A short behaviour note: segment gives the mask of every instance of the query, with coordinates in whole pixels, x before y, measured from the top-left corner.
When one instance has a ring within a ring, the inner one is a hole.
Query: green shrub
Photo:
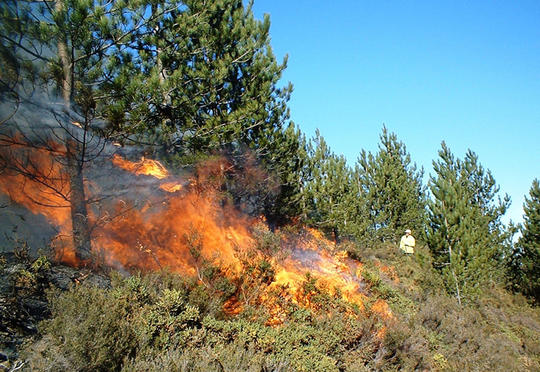
[[[431,370],[435,371],[472,370],[540,370],[540,311],[497,287],[487,288],[477,302],[468,306],[460,306],[455,299],[436,289],[437,278],[430,280],[431,271],[424,267],[429,257],[405,257],[389,253],[377,254],[392,249],[383,245],[364,262],[361,289],[369,298],[365,311],[342,300],[339,293],[324,287],[316,277],[308,274],[300,287],[299,297],[284,296],[280,288],[265,292],[267,303],[256,299],[272,280],[273,267],[270,261],[258,255],[244,257],[244,271],[234,278],[227,278],[220,268],[199,261],[202,280],[183,277],[166,271],[126,277],[113,273],[110,289],[79,285],[66,292],[52,291],[48,294],[53,318],[40,324],[40,338],[26,347],[24,355],[30,368],[37,371],[245,371],[368,371]],[[382,298],[391,306],[393,317],[384,321],[369,312],[370,304]],[[223,305],[232,296],[244,297],[243,311],[235,316],[224,314]],[[269,303],[280,307],[283,313],[283,324],[273,327],[265,325],[271,313]],[[35,276],[47,266],[44,262],[20,267]],[[394,266],[400,281],[393,280],[393,271],[382,269]]]
[[[357,355],[364,346],[373,349],[375,329],[371,320],[352,316],[351,310],[345,315],[345,305],[318,288],[314,278],[307,278],[303,291],[311,293],[313,301],[327,310],[318,314],[291,304],[289,320],[281,326],[273,328],[243,316],[228,319],[219,311],[210,311],[208,306],[198,307],[208,301],[214,290],[166,272],[123,278],[115,274],[109,289],[79,285],[64,293],[52,290],[49,295],[53,318],[40,324],[41,338],[27,347],[25,355],[33,370],[58,370],[83,371],[106,370],[259,370],[328,371],[343,369],[353,362],[359,362],[349,354]],[[208,350],[205,357],[200,350]],[[372,354],[366,352],[364,358]]]

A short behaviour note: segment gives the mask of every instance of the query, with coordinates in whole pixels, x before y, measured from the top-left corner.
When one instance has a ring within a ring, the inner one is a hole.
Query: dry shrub
[[[527,302],[495,285],[483,289],[479,300],[466,306],[459,306],[456,299],[445,293],[440,276],[433,268],[429,250],[420,244],[417,248],[414,256],[400,255],[392,244],[383,244],[362,250],[349,244],[347,249],[355,251],[351,256],[361,260],[367,270],[364,278],[374,293],[387,299],[398,320],[388,328],[382,347],[378,350],[374,361],[369,363],[370,368],[378,370],[427,370],[444,371],[448,370],[489,371],[540,370],[540,312],[538,308],[531,308]],[[374,268],[392,265],[399,278],[399,283],[384,279],[385,275]]]
[[[429,348],[433,351],[433,355],[439,355],[439,361],[444,360],[444,365],[451,370],[489,371],[501,371],[524,370],[523,356],[532,355],[521,350],[521,340],[516,337],[509,337],[508,333],[502,330],[503,325],[492,317],[487,317],[485,313],[486,309],[459,306],[453,298],[441,295],[428,298],[422,305],[413,322],[413,333],[418,334],[424,334],[428,341]]]
[[[53,317],[40,325],[41,338],[26,348],[27,365],[35,371],[94,371],[98,370],[125,371],[326,371],[488,371],[540,371],[540,312],[525,302],[497,287],[486,288],[480,300],[468,306],[460,306],[455,299],[436,289],[437,278],[428,278],[434,272],[424,268],[426,258],[397,256],[387,253],[392,261],[385,261],[380,257],[365,263],[365,287],[373,303],[383,297],[391,307],[394,320],[385,324],[375,316],[370,317],[316,287],[314,278],[307,277],[302,289],[312,295],[312,301],[318,310],[303,307],[281,297],[280,307],[286,312],[285,322],[279,327],[266,327],[264,306],[253,304],[253,308],[231,318],[223,313],[223,304],[231,292],[229,282],[219,282],[224,277],[221,270],[208,267],[201,271],[209,285],[164,272],[126,278],[114,277],[110,288],[98,288],[82,285],[63,293],[53,292],[50,297]],[[400,281],[396,282],[380,271],[376,263],[394,266]],[[387,327],[384,338],[377,337],[383,325]],[[254,272],[263,270],[258,263]]]
[[[430,352],[429,344],[425,337],[409,324],[402,322],[396,322],[389,327],[384,339],[384,346],[378,356],[375,365],[378,369],[387,370],[433,370],[433,365],[432,356]]]
[[[57,291],[51,292],[52,318],[40,324],[41,338],[26,347],[24,355],[31,369],[38,371],[89,371],[152,370],[168,371],[199,370],[234,371],[243,370],[322,371],[354,370],[351,365],[368,365],[378,347],[374,336],[379,326],[374,318],[359,318],[339,300],[320,294],[326,312],[319,314],[290,305],[291,316],[283,326],[273,328],[243,316],[229,318],[205,305],[216,292],[195,282],[183,280],[171,273],[156,273],[145,276],[115,277],[110,288],[102,288],[80,285],[62,293]]]
[[[267,371],[284,372],[294,371],[287,362],[278,360],[261,352],[257,352],[252,345],[246,348],[236,344],[220,344],[212,347],[208,346],[200,349],[168,350],[152,358],[137,357],[136,359],[128,361],[123,367],[122,371],[128,372],[135,371],[160,372],[223,372],[228,371],[232,372],[239,371],[254,372]]]

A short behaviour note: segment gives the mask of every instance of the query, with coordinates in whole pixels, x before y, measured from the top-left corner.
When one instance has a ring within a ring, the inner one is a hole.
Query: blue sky
[[[288,67],[283,77],[283,83],[291,81],[295,87],[290,104],[292,119],[309,138],[319,129],[335,153],[344,155],[353,166],[362,148],[375,153],[383,123],[404,142],[413,160],[425,169],[425,182],[432,171],[432,164],[444,139],[456,157],[463,158],[468,148],[477,153],[483,166],[491,170],[503,193],[508,193],[512,199],[512,205],[506,217],[520,223],[523,212],[522,205],[534,178],[540,178],[540,1],[383,1],[255,0],[254,11],[256,17],[262,19],[264,13],[270,14],[272,47],[278,59],[289,54]]]

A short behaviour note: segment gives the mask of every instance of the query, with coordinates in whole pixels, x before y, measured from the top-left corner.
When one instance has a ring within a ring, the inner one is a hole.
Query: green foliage
[[[13,283],[13,287],[18,294],[34,294],[43,291],[46,287],[46,276],[52,266],[49,261],[45,256],[41,256],[33,261],[27,261],[27,257],[23,258],[23,262],[27,262],[27,264],[21,264],[15,272],[12,278]]]
[[[116,278],[110,291],[82,285],[60,295],[56,290],[50,293],[53,317],[50,321],[46,321],[41,325],[47,337],[40,342],[46,342],[48,347],[43,347],[38,343],[35,347],[41,352],[31,357],[39,367],[46,359],[52,363],[48,368],[60,370],[119,370],[121,365],[137,348],[151,346],[158,349],[168,342],[180,343],[186,335],[181,332],[187,326],[197,322],[201,315],[191,306],[186,303],[188,294],[184,284],[166,274],[145,277],[133,276],[127,279]],[[58,352],[62,355],[60,365],[53,364],[58,362]]]
[[[469,150],[463,160],[456,160],[443,141],[442,148],[439,152],[440,160],[433,165],[437,176],[430,179],[430,188],[433,198],[428,202],[429,212],[429,225],[426,232],[428,244],[433,253],[435,266],[442,271],[448,292],[453,294],[460,301],[473,299],[488,283],[500,280],[502,276],[502,256],[507,235],[501,220],[509,204],[509,196],[494,202],[499,189],[492,175],[479,164],[477,155]]]
[[[308,160],[306,140],[298,128],[291,122],[287,128],[283,131],[277,131],[271,136],[265,136],[263,140],[265,144],[261,147],[265,149],[261,155],[262,161],[266,169],[279,180],[279,193],[276,198],[265,203],[265,213],[270,223],[282,226],[293,218],[301,216],[305,208],[305,195],[303,194],[304,184],[306,177]]]
[[[51,266],[51,264],[47,257],[43,256],[39,256],[32,264],[31,267],[33,271],[37,273],[50,270]]]
[[[253,229],[253,235],[255,243],[254,249],[259,252],[263,254],[265,258],[278,257],[280,253],[281,249],[281,241],[282,237],[280,233],[276,233],[271,231],[263,224],[256,224]]]
[[[3,50],[8,51],[7,57],[17,84],[11,85],[13,94],[20,91],[18,84],[25,88],[41,85],[47,88],[52,82],[69,106],[70,101],[76,102],[83,112],[95,109],[97,104],[107,104],[108,98],[99,94],[91,94],[94,89],[103,85],[107,78],[115,74],[121,56],[127,48],[133,47],[133,36],[147,25],[148,20],[144,15],[144,9],[149,2],[142,0],[130,1],[129,8],[125,2],[117,2],[77,0],[63,0],[50,3],[39,1],[13,1],[9,0],[2,3],[0,10],[1,45]],[[125,13],[129,10],[131,18]]]
[[[380,139],[379,152],[375,155],[362,151],[354,170],[348,166],[344,157],[333,153],[319,132],[308,145],[308,158],[304,189],[302,191],[302,208],[305,218],[309,223],[322,229],[337,240],[341,238],[354,238],[365,246],[373,245],[377,241],[395,241],[399,236],[396,231],[403,232],[406,227],[420,231],[425,219],[425,197],[422,182],[422,170],[418,171],[411,161],[404,144],[398,141],[395,134],[389,134],[384,126]]]
[[[511,274],[517,289],[540,304],[540,199],[540,182],[535,178],[531,187],[529,194],[529,198],[525,197],[524,210],[524,223],[521,229],[522,235],[517,243],[511,259],[512,261]]]
[[[150,8],[148,24],[137,32],[134,39],[139,46],[131,48],[129,55],[115,55],[115,73],[103,89],[115,100],[105,111],[116,131],[137,133],[162,146],[164,153],[186,154],[229,146],[235,148],[242,145],[247,145],[262,155],[275,147],[286,134],[283,126],[289,115],[287,105],[292,86],[277,87],[277,83],[286,65],[286,59],[281,63],[277,62],[270,45],[269,31],[270,25],[269,16],[260,21],[254,18],[250,3],[246,7],[241,0],[223,0],[208,2],[199,0],[191,1],[166,0],[155,2],[140,2]],[[135,15],[137,11],[125,6],[124,12]]]
[[[395,241],[400,236],[395,233],[402,233],[406,228],[421,232],[425,219],[425,197],[422,182],[423,170],[417,170],[416,165],[411,164],[411,160],[404,144],[398,141],[397,136],[393,133],[389,133],[384,126],[380,137],[379,152],[375,155],[362,150],[356,166],[356,174],[360,186],[366,213],[363,231],[359,231],[360,235],[367,235],[371,240],[375,239],[383,241]]]
[[[341,235],[349,235],[353,230],[358,214],[359,205],[357,184],[354,179],[351,169],[347,166],[345,158],[334,154],[318,131],[315,137],[308,147],[309,161],[308,166],[309,172],[303,193],[305,202],[304,213],[309,223],[320,228],[335,239],[339,239]]]
[[[463,307],[443,291],[437,291],[439,273],[431,269],[430,251],[421,246],[417,247],[424,257],[399,255],[396,246],[388,243],[373,246],[369,251],[357,250],[364,255],[361,274],[363,289],[368,296],[365,312],[354,309],[326,291],[314,276],[308,274],[301,286],[302,294],[311,301],[311,308],[305,308],[275,294],[287,313],[284,324],[274,327],[263,325],[266,320],[264,304],[253,305],[254,311],[246,311],[234,316],[226,316],[221,309],[230,294],[221,293],[197,281],[167,272],[126,277],[113,273],[110,288],[97,288],[83,284],[64,292],[53,290],[48,294],[53,316],[40,324],[40,337],[27,345],[23,355],[28,366],[33,370],[77,371],[104,370],[192,371],[263,370],[297,371],[440,370],[534,370],[540,368],[540,345],[538,335],[540,331],[540,314],[538,309],[532,308],[522,298],[510,295],[500,288],[486,289],[477,301]],[[385,299],[390,306],[393,319],[383,323],[369,309],[379,299]],[[254,260],[253,271],[246,270],[243,275],[250,278],[271,269],[270,262]],[[244,287],[246,296],[250,296],[264,280],[259,278],[252,287]],[[220,269],[207,276],[217,280],[222,276]],[[45,267],[40,260],[35,266]]]
[[[52,307],[53,318],[43,322],[40,327],[43,337],[27,348],[26,355],[31,367],[36,370],[130,370],[142,368],[152,370],[219,370],[226,367],[235,370],[251,370],[250,363],[262,368],[275,367],[293,371],[335,371],[346,368],[352,353],[356,353],[362,348],[371,349],[377,347],[370,327],[360,321],[335,311],[328,317],[299,316],[302,310],[294,310],[297,315],[281,327],[272,328],[241,316],[231,319],[224,318],[220,312],[204,311],[198,304],[202,292],[206,290],[175,275],[164,272],[145,276],[115,277],[109,290],[80,285],[64,293],[53,291],[49,296]],[[314,293],[314,301],[332,301],[313,285],[313,280],[307,280],[305,289]]]

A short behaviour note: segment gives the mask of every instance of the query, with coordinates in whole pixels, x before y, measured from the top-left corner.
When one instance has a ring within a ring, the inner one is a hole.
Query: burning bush
[[[365,322],[353,317],[343,315],[338,308],[327,314],[312,313],[307,317],[298,315],[302,310],[290,302],[291,313],[298,313],[280,327],[274,328],[265,326],[261,319],[251,318],[246,315],[229,318],[221,311],[221,306],[199,306],[212,299],[222,304],[226,299],[212,290],[172,273],[159,272],[141,276],[133,276],[124,279],[116,276],[109,290],[82,285],[60,295],[55,291],[50,293],[53,318],[42,324],[43,338],[26,349],[26,356],[35,370],[136,370],[143,367],[152,370],[190,370],[204,368],[220,371],[220,366],[240,370],[251,370],[256,366],[263,368],[280,366],[281,370],[297,370],[332,371],[345,366],[350,353],[361,348],[373,349],[378,344],[369,321]]]

